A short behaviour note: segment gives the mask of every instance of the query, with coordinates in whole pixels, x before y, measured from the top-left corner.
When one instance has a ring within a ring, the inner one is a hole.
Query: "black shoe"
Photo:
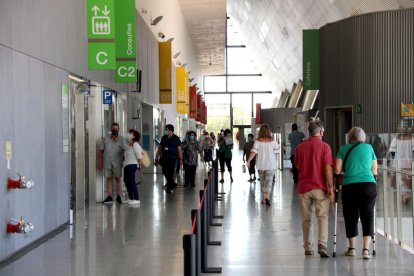
[[[166,193],[171,194],[173,191],[173,189],[167,188],[166,191]]]
[[[113,199],[112,196],[108,196],[103,202],[105,204],[112,204],[113,203]]]
[[[224,179],[222,179],[218,182],[223,183],[224,183]]]
[[[166,190],[168,188],[167,184],[163,186],[162,189]]]
[[[234,178],[230,177],[231,183],[233,183],[233,179]]]
[[[116,202],[120,204],[122,204],[122,201],[120,196],[118,195],[116,198]]]

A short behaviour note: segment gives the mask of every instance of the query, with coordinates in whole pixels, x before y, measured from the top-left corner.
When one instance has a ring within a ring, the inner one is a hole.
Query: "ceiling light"
[[[170,38],[166,41],[171,42],[174,40],[174,37],[173,37],[171,38]]]
[[[184,67],[187,66],[187,63],[185,63],[181,65]]]
[[[151,25],[155,26],[156,25],[163,19],[163,16],[159,16],[154,19],[155,20],[150,19],[151,21]]]
[[[160,37],[162,39],[166,38],[165,37],[165,35],[161,32],[158,33],[158,37]]]
[[[194,79],[195,78],[190,78],[189,80],[190,84]]]
[[[180,56],[181,52],[176,53],[173,57],[174,58],[178,58],[176,57]]]
[[[69,75],[69,79],[71,79],[78,82],[84,82],[86,81],[82,79],[72,75]]]

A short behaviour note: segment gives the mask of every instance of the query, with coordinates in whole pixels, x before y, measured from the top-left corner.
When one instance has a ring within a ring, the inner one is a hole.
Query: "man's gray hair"
[[[348,143],[353,143],[357,142],[364,143],[366,139],[366,135],[363,129],[359,127],[353,127],[348,133]]]
[[[324,123],[322,121],[318,120],[315,120],[310,122],[308,128],[310,136],[314,136],[319,133],[320,130],[323,129],[324,129]]]

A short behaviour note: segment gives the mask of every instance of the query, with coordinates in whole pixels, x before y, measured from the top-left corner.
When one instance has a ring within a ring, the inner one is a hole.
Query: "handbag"
[[[142,163],[145,168],[146,168],[150,167],[151,163],[151,160],[147,151],[143,150],[142,151]]]

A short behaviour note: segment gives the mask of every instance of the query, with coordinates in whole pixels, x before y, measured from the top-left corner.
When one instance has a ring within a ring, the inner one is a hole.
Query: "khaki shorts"
[[[110,169],[105,169],[105,175],[107,178],[110,177],[121,178],[122,174],[122,169],[121,167],[117,168],[113,167]]]

